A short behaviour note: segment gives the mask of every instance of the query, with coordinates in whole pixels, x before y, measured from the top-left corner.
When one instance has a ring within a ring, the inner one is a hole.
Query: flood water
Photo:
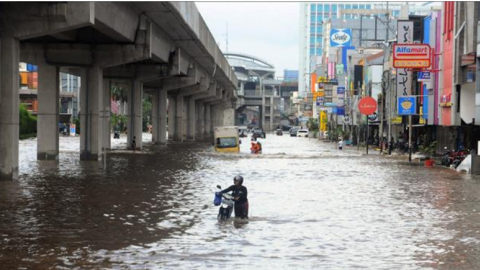
[[[20,141],[20,180],[0,182],[0,269],[209,269],[213,268],[282,269],[480,269],[480,178],[444,168],[428,168],[410,165],[403,159],[396,157],[384,157],[374,153],[367,156],[355,149],[336,150],[333,144],[311,139],[266,134],[261,155],[249,155],[249,140],[244,138],[241,154],[217,154],[208,143],[170,143],[165,146],[147,146],[141,151],[112,150],[108,155],[106,171],[102,162],[79,162],[79,138],[61,137],[59,162],[36,161],[36,139]],[[216,220],[218,208],[212,204],[217,183],[225,188],[233,183],[233,176],[242,174],[249,192],[250,214],[248,221],[234,219],[220,223]],[[112,140],[114,148],[123,149],[126,141]]]

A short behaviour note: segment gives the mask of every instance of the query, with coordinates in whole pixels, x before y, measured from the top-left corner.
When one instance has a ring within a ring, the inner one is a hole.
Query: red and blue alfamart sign
[[[393,66],[396,68],[429,68],[431,64],[431,60],[432,56],[431,52],[432,50],[428,44],[395,44],[393,48]]]

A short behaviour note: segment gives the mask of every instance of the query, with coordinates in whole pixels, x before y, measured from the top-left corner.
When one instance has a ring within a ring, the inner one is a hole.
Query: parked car
[[[299,137],[308,137],[309,133],[308,129],[299,129],[296,136]]]
[[[291,137],[295,137],[297,136],[297,132],[301,129],[299,128],[291,128],[289,132]]]
[[[282,136],[283,134],[283,133],[282,129],[277,129],[276,132],[277,137],[278,136]]]
[[[255,128],[254,130],[253,128],[253,132],[252,136],[255,136],[257,138],[264,138],[264,139],[266,138],[266,134],[263,129],[259,128]]]

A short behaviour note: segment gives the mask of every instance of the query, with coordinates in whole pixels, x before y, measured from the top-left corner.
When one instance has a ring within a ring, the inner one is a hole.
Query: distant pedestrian
[[[136,136],[133,136],[132,143],[131,142],[131,147],[135,152],[136,148]]]
[[[343,149],[343,141],[341,138],[340,141],[338,143],[338,149],[341,150]]]

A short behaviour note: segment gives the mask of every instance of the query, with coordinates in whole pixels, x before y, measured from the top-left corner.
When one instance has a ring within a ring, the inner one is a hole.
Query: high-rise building
[[[357,31],[360,31],[360,17],[364,20],[375,20],[374,16],[377,16],[380,20],[385,21],[399,18],[401,16],[405,17],[411,14],[428,14],[431,9],[432,2],[419,2],[415,3],[395,2],[371,2],[367,3],[353,2],[302,2],[300,5],[300,31],[299,76],[299,95],[303,97],[310,88],[310,74],[316,71],[317,67],[322,65],[322,56],[325,47],[324,32],[324,23],[331,19],[344,19],[346,23],[358,18]]]

